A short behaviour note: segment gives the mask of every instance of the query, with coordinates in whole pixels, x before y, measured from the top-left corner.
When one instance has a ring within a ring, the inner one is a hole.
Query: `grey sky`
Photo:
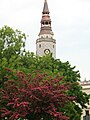
[[[81,74],[81,78],[83,81],[86,77],[89,81],[90,79],[90,33],[90,0],[47,0],[48,2],[50,13],[51,18],[52,22],[52,29],[55,35],[54,39],[55,38],[57,42],[57,58],[61,59],[61,61],[69,61],[72,66],[74,66],[75,65],[77,70],[79,70]],[[44,0],[0,0],[0,27],[7,25],[15,29],[18,29],[24,32],[29,36],[26,43],[26,48],[31,51],[35,52],[36,51],[36,47],[35,43],[40,29],[40,23],[42,12]]]

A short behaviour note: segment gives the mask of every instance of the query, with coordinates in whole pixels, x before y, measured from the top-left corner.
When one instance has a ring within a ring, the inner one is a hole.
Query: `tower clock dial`
[[[45,49],[44,52],[45,54],[49,54],[50,52],[50,50],[49,49]]]

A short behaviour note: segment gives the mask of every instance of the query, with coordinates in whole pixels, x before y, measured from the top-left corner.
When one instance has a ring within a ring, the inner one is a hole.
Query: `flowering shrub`
[[[17,75],[18,81],[16,80],[9,80],[5,82],[4,81],[4,85],[3,89],[0,89],[0,105],[1,119],[3,119],[7,116],[8,120],[16,120],[20,118],[22,119],[35,120],[42,120],[40,119],[47,120],[69,120],[69,117],[65,116],[64,112],[61,111],[60,108],[64,107],[68,102],[76,100],[75,99],[75,97],[72,97],[68,96],[67,92],[69,89],[69,83],[67,84],[66,85],[63,81],[63,77],[58,77],[54,78],[54,79],[46,74],[40,74],[42,73],[34,74],[30,74],[27,76],[22,72],[17,72]]]

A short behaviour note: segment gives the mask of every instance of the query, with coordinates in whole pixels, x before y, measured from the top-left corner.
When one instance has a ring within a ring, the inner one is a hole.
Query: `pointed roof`
[[[51,21],[49,13],[50,13],[48,7],[48,5],[47,0],[44,0],[44,5],[42,15],[41,23],[41,27],[39,35],[45,34],[49,34],[54,35],[52,31],[51,25]]]
[[[45,0],[43,9],[43,13],[47,13],[45,12],[49,13],[48,5],[47,0]]]

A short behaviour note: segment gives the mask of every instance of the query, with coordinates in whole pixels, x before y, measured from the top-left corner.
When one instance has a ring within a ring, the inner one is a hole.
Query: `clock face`
[[[44,52],[45,54],[49,54],[50,52],[50,50],[49,49],[45,49]]]

